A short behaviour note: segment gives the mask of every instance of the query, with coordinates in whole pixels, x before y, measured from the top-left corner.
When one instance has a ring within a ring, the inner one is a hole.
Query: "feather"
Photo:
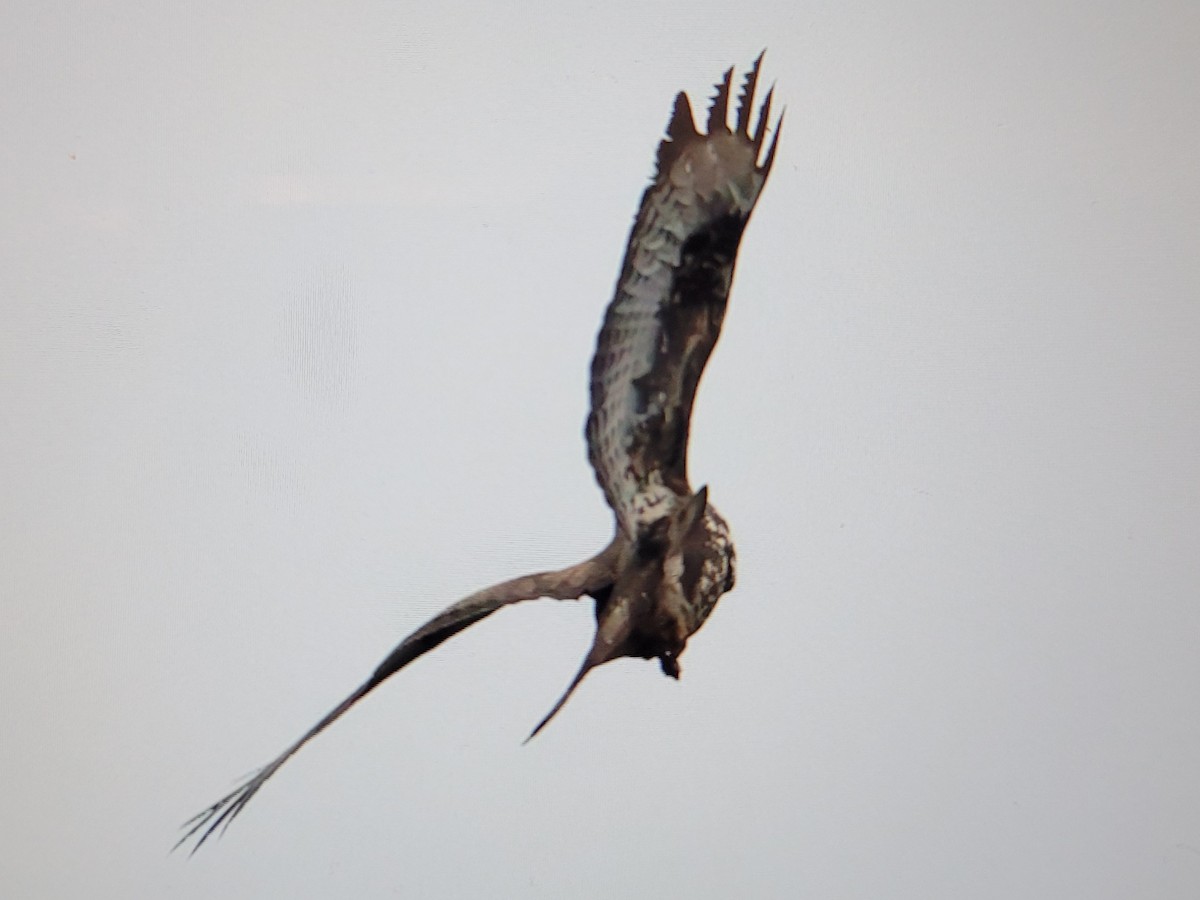
[[[223,832],[269,778],[301,748],[392,675],[449,638],[505,606],[518,602],[546,597],[557,599],[577,599],[587,594],[605,596],[613,581],[616,563],[622,552],[619,541],[614,541],[605,550],[584,562],[558,571],[540,573],[510,580],[479,591],[450,606],[401,642],[364,683],[279,756],[256,772],[237,788],[183,824],[185,832],[175,845],[175,849],[194,838],[193,854],[219,829]]]
[[[714,135],[718,133],[729,133],[728,122],[728,110],[732,78],[734,69],[732,67],[726,71],[722,82],[715,85],[717,92],[710,107],[707,128],[709,135]]]
[[[672,117],[667,128],[667,138],[660,143],[657,154],[657,171],[661,172],[670,168],[681,151],[688,143],[700,137],[695,125],[688,97],[681,91],[676,97]]]
[[[770,114],[770,91],[760,110],[759,120],[751,138],[750,123],[762,55],[746,77],[739,99],[736,133],[730,132],[727,120],[733,69],[727,70],[709,110],[706,135],[697,133],[686,94],[677,95],[666,138],[659,146],[655,179],[645,191],[627,245],[624,262],[598,338],[592,365],[590,412],[586,428],[590,462],[621,529],[632,541],[691,494],[686,461],[689,424],[696,387],[720,332],[741,234],[766,180],[776,143],[773,139],[764,165],[757,164]]]
[[[760,110],[758,123],[752,141],[755,150],[756,160],[761,149],[767,128],[770,112],[771,103],[773,98],[774,88],[772,87],[766,94]]]
[[[755,61],[752,68],[745,78],[739,98],[739,104],[737,116],[737,131],[744,137],[749,138],[749,127],[752,110],[752,103],[756,90],[758,77],[762,60],[765,53],[764,49]]]

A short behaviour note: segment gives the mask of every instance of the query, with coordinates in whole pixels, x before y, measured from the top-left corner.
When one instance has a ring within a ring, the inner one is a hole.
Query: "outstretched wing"
[[[744,81],[734,131],[727,125],[733,69],[725,73],[709,112],[706,135],[696,130],[687,94],[678,94],[666,138],[659,146],[657,174],[645,193],[630,236],[623,267],[599,335],[591,373],[591,409],[586,428],[590,463],[622,530],[632,540],[691,495],[687,472],[688,430],[696,386],[719,335],[741,235],[771,169],[778,136],[778,126],[764,159],[759,163],[770,113],[771,91],[765,97],[753,135],[749,125],[762,55]]]
[[[184,823],[185,833],[175,845],[175,849],[196,836],[193,853],[219,828],[227,827],[268,779],[303,746],[394,673],[449,638],[502,607],[516,602],[541,598],[573,599],[603,591],[612,585],[622,542],[618,538],[602,552],[588,560],[562,570],[524,576],[483,589],[450,606],[400,643],[365,682],[278,757],[258,771],[236,789]]]

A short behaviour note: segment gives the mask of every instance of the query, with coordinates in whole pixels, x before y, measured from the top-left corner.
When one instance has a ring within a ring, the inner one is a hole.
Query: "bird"
[[[529,741],[548,725],[594,668],[621,657],[657,659],[664,674],[678,680],[683,649],[735,582],[735,552],[728,524],[709,500],[707,485],[692,491],[687,465],[690,420],[698,383],[720,334],[742,235],[772,168],[783,119],[781,112],[764,153],[774,87],[767,90],[752,131],[753,108],[763,57],[761,53],[742,82],[733,128],[729,120],[734,68],[727,69],[709,106],[705,130],[697,128],[688,94],[679,92],[656,158],[656,170],[636,213],[614,294],[605,312],[590,370],[590,409],[584,429],[589,462],[615,520],[615,536],[601,552],[568,568],[523,576],[479,590],[445,609],[398,644],[367,680],[282,753],[232,791],[184,823],[174,849],[194,840],[193,854],[219,829],[222,833],[273,774],[301,748],[392,675],[454,635],[508,605],[533,599],[593,599],[596,629],[592,645],[562,696],[525,739]]]

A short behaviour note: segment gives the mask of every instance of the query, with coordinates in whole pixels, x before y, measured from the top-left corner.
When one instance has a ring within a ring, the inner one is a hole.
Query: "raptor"
[[[455,603],[403,640],[359,687],[286,750],[234,790],[185,823],[177,847],[194,839],[193,853],[218,829],[225,829],[263,785],[297,751],[388,678],[447,639],[509,604],[540,598],[595,600],[596,633],[590,650],[561,698],[530,734],[530,739],[550,722],[591,669],[623,656],[659,660],[663,673],[679,678],[679,659],[689,639],[705,622],[721,596],[735,585],[735,553],[727,523],[710,502],[706,486],[693,491],[686,471],[690,419],[698,383],[721,330],[741,236],[772,168],[782,116],[764,153],[773,89],[766,94],[752,128],[753,110],[762,55],[742,82],[733,127],[729,123],[733,68],[718,82],[703,133],[697,128],[687,94],[678,93],[665,138],[658,147],[656,175],[645,192],[632,229],[614,295],[605,314],[591,368],[590,410],[585,429],[589,460],[616,521],[614,539],[595,556],[562,570],[532,574],[485,588]]]

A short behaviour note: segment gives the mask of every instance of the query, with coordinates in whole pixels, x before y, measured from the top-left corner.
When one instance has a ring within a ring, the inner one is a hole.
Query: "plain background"
[[[607,3],[600,4],[220,3],[10,4],[0,42],[0,413],[0,696],[3,706],[0,894],[6,897],[429,897],[1194,898],[1200,894],[1200,70],[1200,5],[1180,3]],[[701,387],[692,442],[692,471],[733,525],[740,556],[738,586],[688,648],[679,684],[638,660],[598,670],[544,735],[520,745],[572,676],[591,638],[591,604],[530,604],[500,613],[394,679],[283,768],[224,837],[193,858],[167,854],[181,822],[283,748],[364,677],[394,643],[444,605],[493,580],[577,561],[606,543],[612,526],[583,454],[587,364],[634,212],[677,89],[703,104],[728,64],[744,69],[762,48],[788,114],[776,168],[744,241],[725,331]]]

